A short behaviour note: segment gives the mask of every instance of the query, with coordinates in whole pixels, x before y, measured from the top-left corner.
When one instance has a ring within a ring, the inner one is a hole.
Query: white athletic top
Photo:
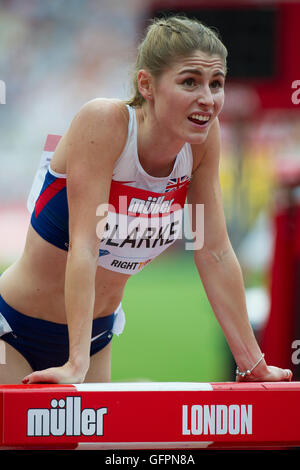
[[[177,156],[171,173],[165,177],[154,177],[146,173],[139,161],[137,149],[137,122],[135,108],[128,106],[129,114],[128,137],[123,152],[116,162],[111,185],[109,201],[110,205],[105,233],[100,246],[99,264],[105,268],[127,274],[135,274],[172,244],[182,233],[182,216],[188,185],[191,178],[193,163],[193,158],[190,144],[185,144]]]
[[[104,268],[126,274],[135,274],[172,244],[182,235],[182,216],[188,185],[191,178],[193,163],[193,158],[190,144],[185,144],[177,155],[172,171],[167,177],[154,177],[146,173],[139,161],[137,149],[137,122],[135,108],[127,106],[129,113],[128,135],[126,143],[122,153],[115,164],[109,198],[109,206],[98,207],[97,215],[104,215],[108,211],[106,223],[98,224],[97,231],[102,237],[100,247],[98,264]],[[58,179],[66,178],[66,175],[54,172],[50,167],[51,160],[60,136],[48,136],[38,171],[28,201],[28,208],[32,213],[47,171],[54,177]]]

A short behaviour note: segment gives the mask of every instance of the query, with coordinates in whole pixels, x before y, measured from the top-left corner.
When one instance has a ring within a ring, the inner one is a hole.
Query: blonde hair
[[[146,34],[139,46],[132,82],[134,94],[126,103],[132,106],[140,107],[145,101],[144,97],[140,93],[138,87],[137,78],[139,70],[144,69],[148,71],[153,77],[157,78],[180,57],[185,57],[190,55],[195,51],[201,51],[210,55],[217,55],[223,60],[225,71],[226,71],[227,50],[221,41],[216,31],[206,26],[196,19],[190,19],[182,15],[176,15],[166,18],[153,18],[146,31]]]

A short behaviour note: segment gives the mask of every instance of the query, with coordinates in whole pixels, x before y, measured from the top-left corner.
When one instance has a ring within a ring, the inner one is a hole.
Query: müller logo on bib
[[[187,185],[183,186],[176,191],[172,191],[164,193],[158,193],[133,187],[126,186],[118,182],[113,180],[111,186],[109,201],[109,211],[120,214],[147,217],[161,217],[175,211],[182,210],[184,206],[186,195]]]
[[[27,436],[32,436],[36,437],[41,436],[94,436],[92,435],[101,436],[104,434],[104,418],[108,411],[107,407],[102,407],[97,409],[91,408],[81,408],[81,396],[68,396],[64,399],[52,399],[50,403],[50,408],[33,408],[27,410]]]
[[[147,200],[136,198],[131,198],[128,208],[128,215],[136,214],[143,215],[147,215],[169,214],[171,210],[172,205],[174,198],[170,200],[165,200],[165,196],[156,197],[148,196]]]

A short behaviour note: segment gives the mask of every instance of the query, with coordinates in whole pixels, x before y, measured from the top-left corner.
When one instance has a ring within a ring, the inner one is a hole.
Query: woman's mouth
[[[189,120],[195,124],[202,127],[209,122],[211,116],[209,115],[198,114],[194,113],[188,117]]]

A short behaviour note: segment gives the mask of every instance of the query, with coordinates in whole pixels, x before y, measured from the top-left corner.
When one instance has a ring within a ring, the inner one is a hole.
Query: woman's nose
[[[199,105],[209,107],[213,106],[214,102],[212,94],[209,86],[204,86],[206,87],[201,87],[201,89],[197,100]]]

